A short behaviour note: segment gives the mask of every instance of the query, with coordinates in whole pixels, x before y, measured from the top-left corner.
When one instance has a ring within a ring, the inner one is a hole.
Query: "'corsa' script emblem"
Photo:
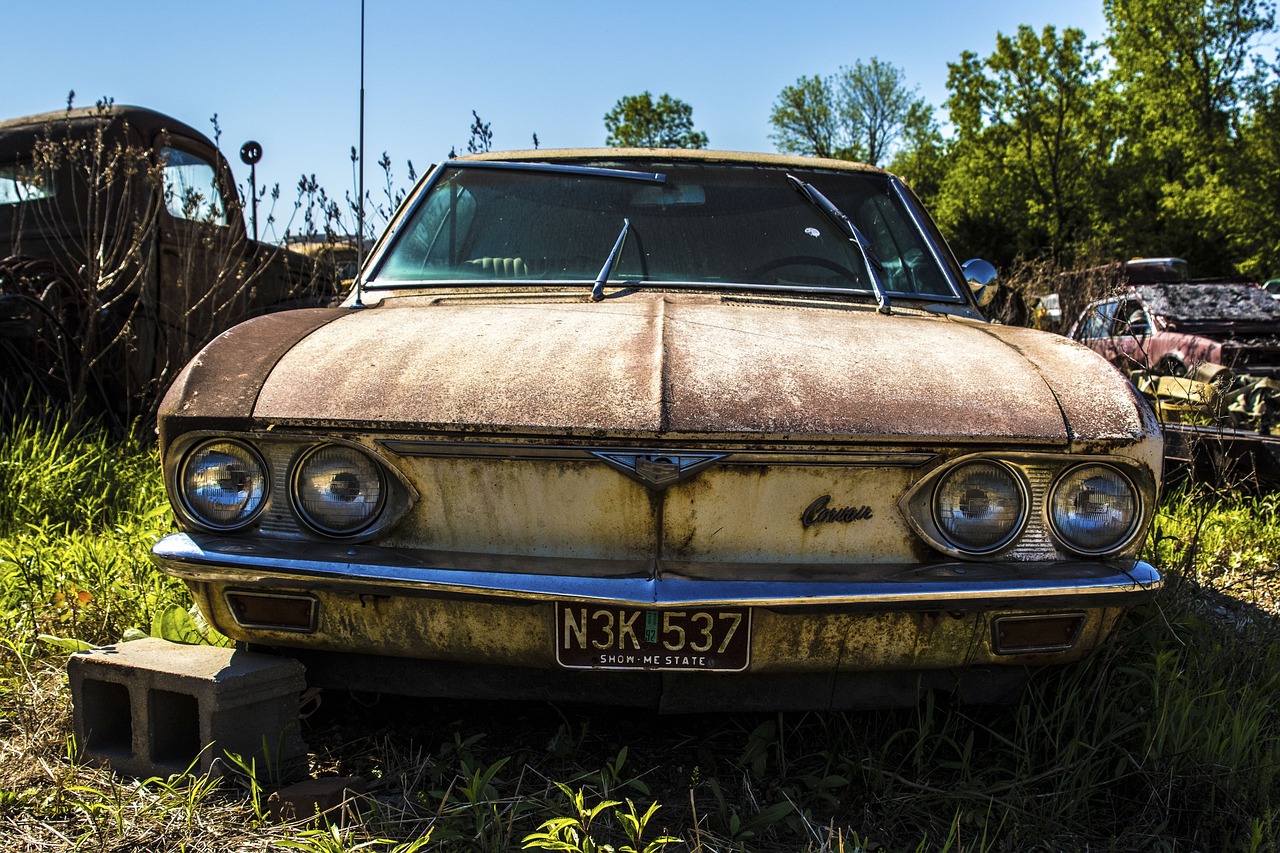
[[[851,522],[873,518],[872,508],[866,504],[860,507],[831,507],[831,495],[823,495],[812,502],[801,515],[802,527],[807,528],[815,524],[833,522]]]

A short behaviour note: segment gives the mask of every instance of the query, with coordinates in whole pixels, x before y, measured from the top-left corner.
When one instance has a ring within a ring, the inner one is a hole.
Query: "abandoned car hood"
[[[641,293],[596,304],[570,300],[517,304],[496,300],[413,300],[361,310],[287,313],[254,320],[214,341],[182,374],[162,408],[166,416],[196,416],[216,398],[224,416],[232,413],[283,423],[372,423],[503,432],[603,435],[767,435],[785,439],[849,437],[864,439],[940,438],[1064,444],[1072,440],[1138,439],[1145,434],[1144,416],[1127,383],[1097,355],[1063,338],[1029,330],[920,314],[878,315],[862,307],[812,306],[678,294]],[[254,324],[291,325],[299,331],[292,349],[256,353]],[[200,377],[230,361],[241,367],[214,387]]]

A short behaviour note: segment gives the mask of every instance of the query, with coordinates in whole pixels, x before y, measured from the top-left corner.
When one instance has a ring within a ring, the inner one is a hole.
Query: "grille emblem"
[[[620,472],[650,488],[660,490],[688,478],[725,457],[729,454],[691,453],[636,453],[601,451],[591,451],[594,455]]]

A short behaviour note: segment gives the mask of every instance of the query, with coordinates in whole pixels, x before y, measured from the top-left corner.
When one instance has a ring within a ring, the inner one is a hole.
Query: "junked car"
[[[910,189],[889,173],[847,162],[785,156],[673,150],[546,150],[465,157],[431,169],[387,229],[344,306],[264,315],[221,334],[184,369],[162,404],[159,425],[166,485],[181,528],[153,548],[158,567],[186,581],[208,621],[235,640],[302,659],[313,684],[436,696],[571,699],[680,710],[883,706],[914,703],[923,689],[950,690],[966,701],[1000,701],[1015,695],[1034,667],[1078,661],[1111,635],[1125,609],[1150,597],[1161,576],[1138,556],[1159,489],[1162,437],[1148,405],[1097,353],[1057,335],[988,324],[978,308],[991,265],[958,263]]]
[[[1254,283],[1229,281],[1183,281],[1131,285],[1121,294],[1095,302],[1085,310],[1069,334],[1104,355],[1123,370],[1144,369],[1163,375],[1182,376],[1205,364],[1229,368],[1241,374],[1272,376],[1280,373],[1280,304]]]
[[[184,123],[148,108],[105,104],[0,121],[0,384],[31,385],[100,413],[127,417],[154,410],[164,389],[190,357],[218,333],[251,316],[274,310],[326,304],[341,296],[335,274],[312,258],[256,239],[248,234],[230,167],[212,140]],[[21,403],[27,397],[21,387],[11,394]]]

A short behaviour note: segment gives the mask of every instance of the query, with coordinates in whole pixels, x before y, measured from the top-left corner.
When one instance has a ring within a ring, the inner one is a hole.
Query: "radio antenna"
[[[360,69],[358,179],[357,238],[357,269],[354,307],[360,308],[364,307],[361,297],[364,267],[364,141],[365,99],[365,83],[364,79],[365,63],[365,0],[361,0],[360,55]]]

